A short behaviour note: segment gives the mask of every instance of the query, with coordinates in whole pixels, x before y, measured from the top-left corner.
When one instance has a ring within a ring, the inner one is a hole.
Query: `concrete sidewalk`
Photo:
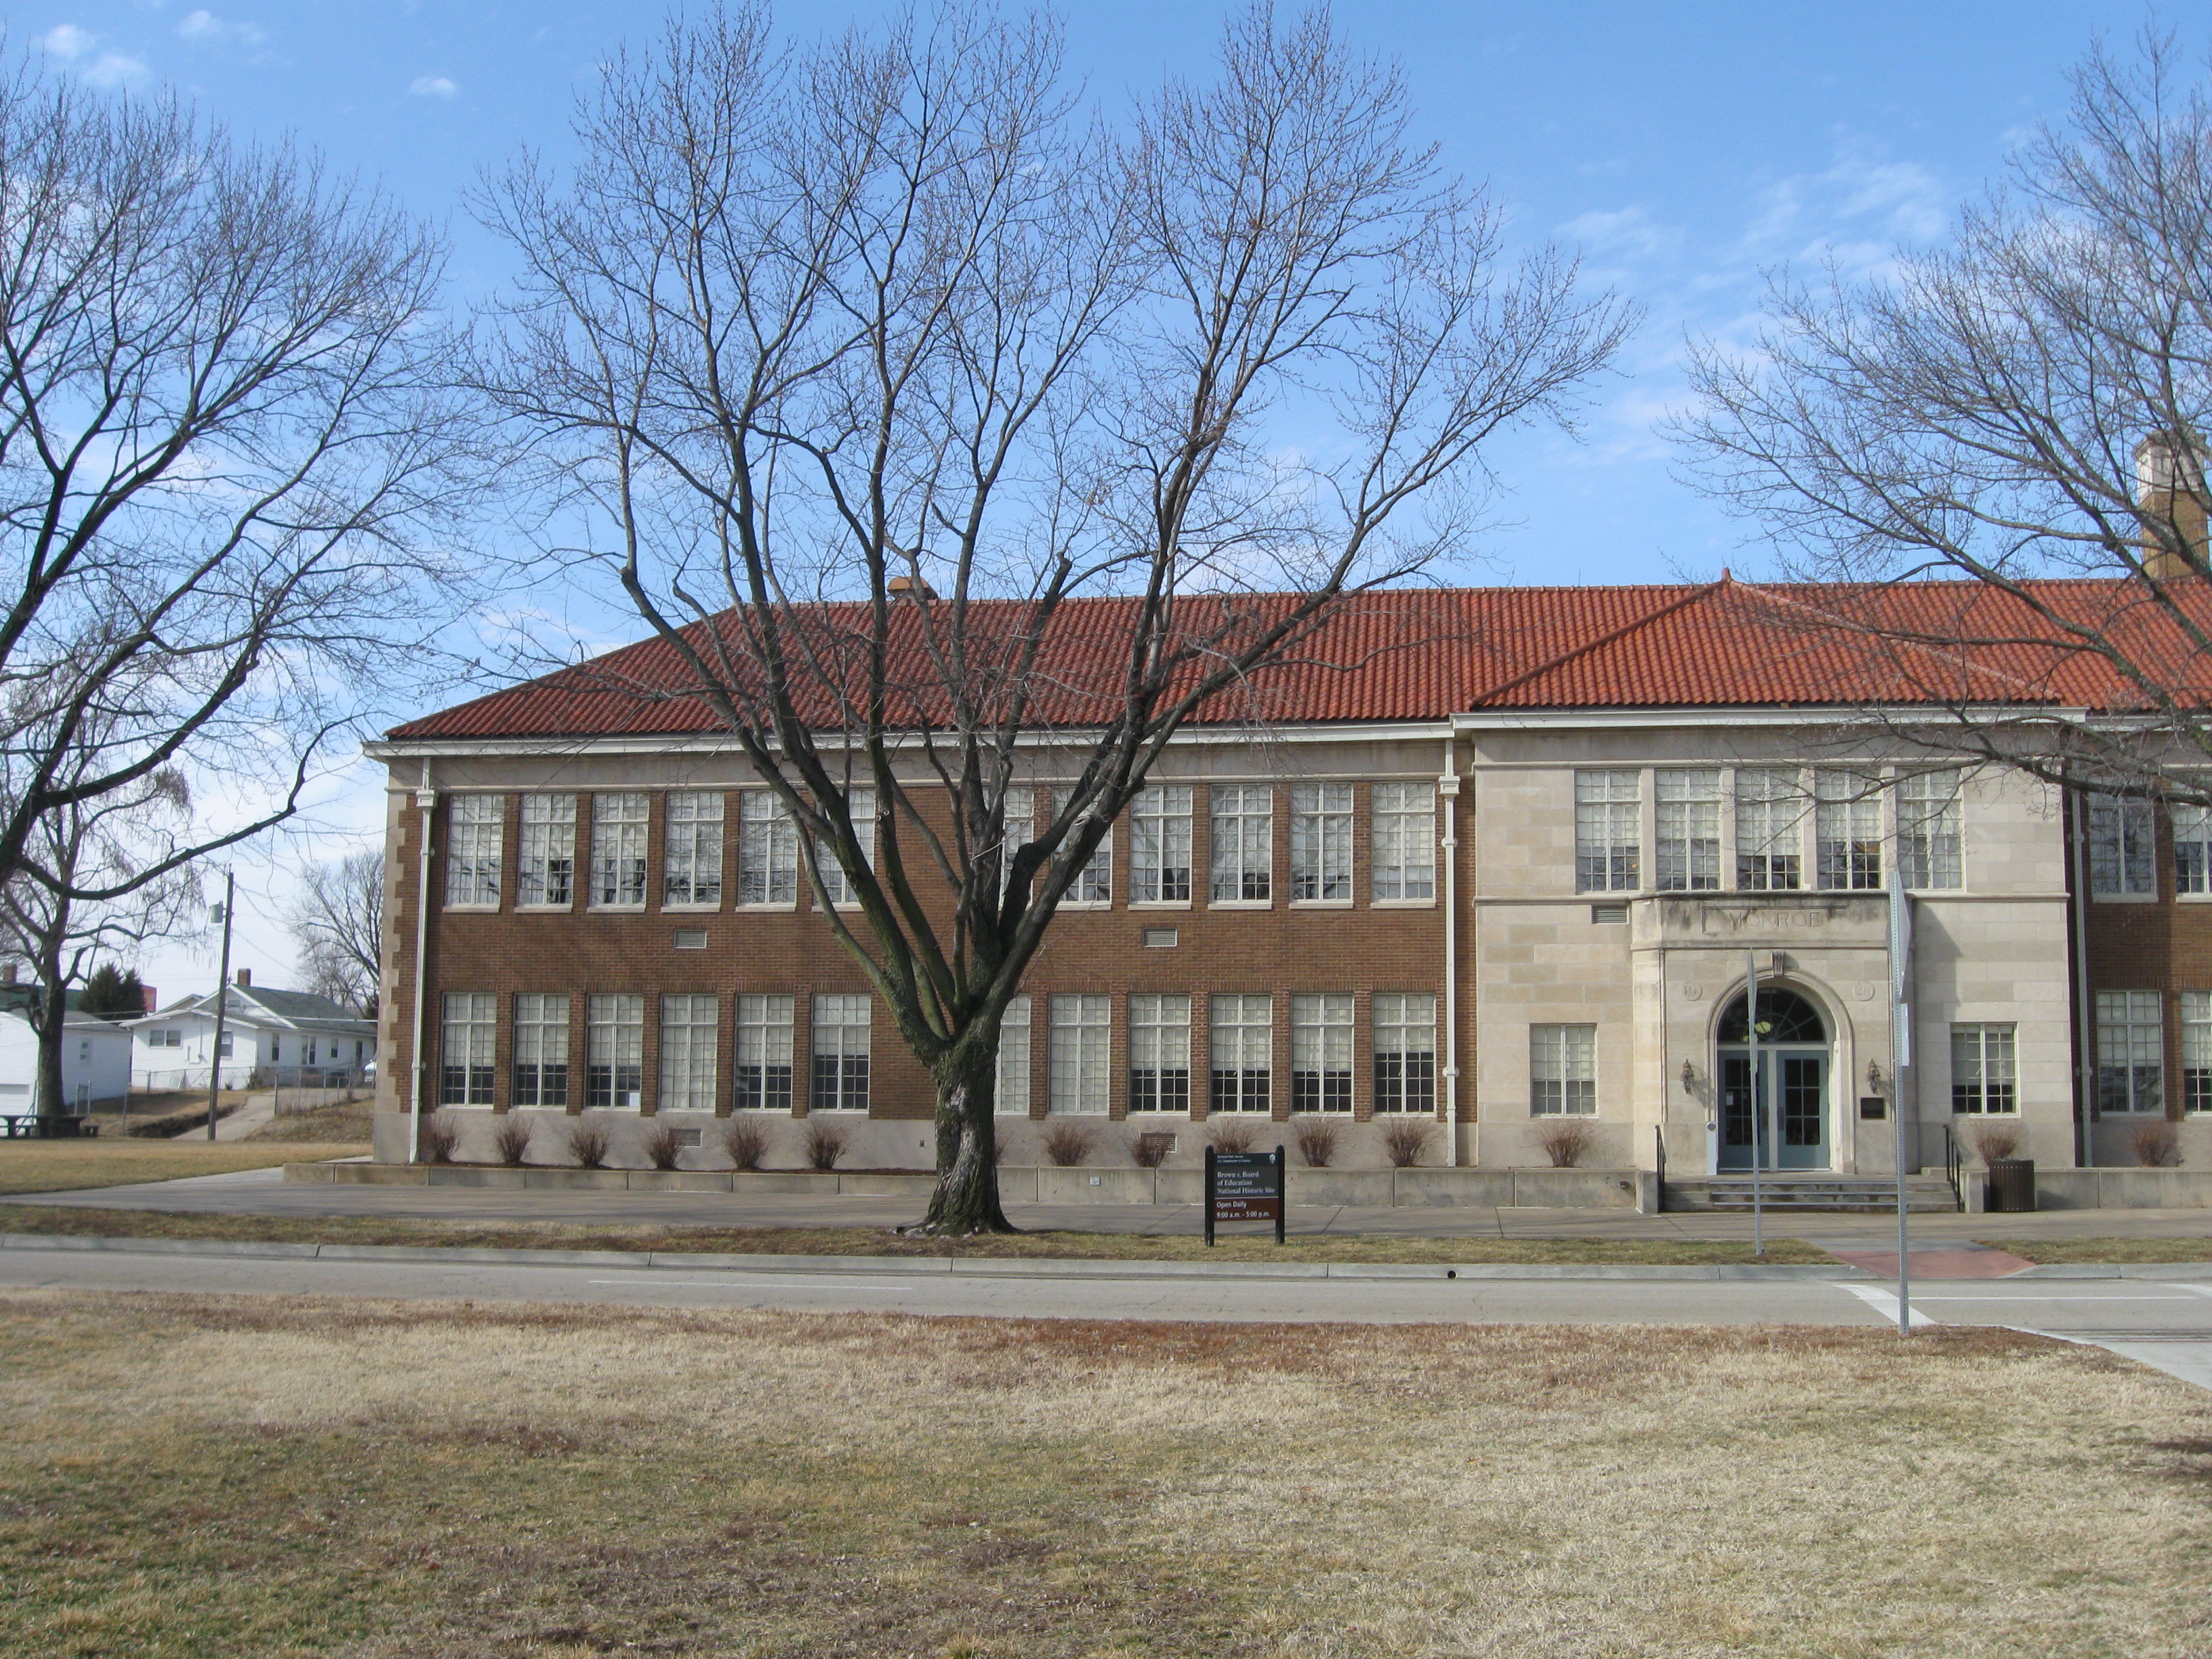
[[[12,1196],[3,1201],[86,1207],[293,1217],[356,1216],[418,1219],[734,1227],[896,1226],[917,1220],[922,1206],[912,1199],[712,1193],[501,1191],[477,1188],[386,1188],[285,1182],[280,1168],[156,1183]],[[1748,1241],[1753,1229],[1749,1215],[1705,1212],[1644,1216],[1617,1208],[1293,1206],[1287,1226],[1297,1234],[1478,1238]],[[2058,1210],[2024,1215],[1915,1214],[1911,1224],[1915,1243],[1931,1244],[1991,1239],[2212,1239],[2212,1210]],[[1194,1236],[1203,1231],[1198,1206],[1007,1205],[1008,1219],[1026,1230]],[[1844,1249],[1894,1249],[1894,1216],[1796,1212],[1768,1215],[1767,1237],[1798,1238]]]

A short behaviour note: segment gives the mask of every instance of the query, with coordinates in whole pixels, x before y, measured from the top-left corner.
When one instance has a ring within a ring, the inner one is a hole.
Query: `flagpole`
[[[1896,1156],[1898,1261],[1898,1317],[1899,1335],[1910,1335],[1909,1134],[1905,1115],[1904,1070],[1911,1064],[1910,1007],[1907,997],[1911,918],[1900,866],[1893,863],[1891,872],[1889,930],[1893,1053],[1891,1091]]]
[[[1748,1104],[1751,1119],[1754,1255],[1764,1257],[1762,1170],[1764,1125],[1759,1085],[1757,979],[1754,951],[1746,951],[1747,1043]]]

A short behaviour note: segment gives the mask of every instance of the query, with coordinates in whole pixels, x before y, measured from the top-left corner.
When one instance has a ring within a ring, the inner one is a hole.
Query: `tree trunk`
[[[66,1039],[66,989],[61,982],[59,927],[50,948],[41,948],[37,955],[41,984],[33,1021],[39,1042],[33,1094],[34,1109],[43,1124],[67,1115],[64,1079],[64,1045]]]
[[[938,1181],[927,1215],[915,1231],[930,1234],[958,1236],[1017,1231],[1004,1216],[999,1193],[995,1137],[996,1044],[977,1043],[968,1048],[965,1061],[950,1060],[939,1074],[936,1114]]]

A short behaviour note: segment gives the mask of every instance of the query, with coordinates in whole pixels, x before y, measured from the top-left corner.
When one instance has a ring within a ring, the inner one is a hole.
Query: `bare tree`
[[[1950,711],[1951,720],[1899,729],[1920,747],[2014,765],[2055,781],[2207,800],[2204,763],[2212,754],[2212,605],[2207,605],[2208,442],[2212,442],[2212,101],[2170,39],[2147,35],[2129,61],[2096,49],[2075,71],[2069,120],[2044,130],[2014,157],[2013,185],[1962,210],[1948,246],[1901,255],[1894,274],[1866,282],[1776,280],[1755,349],[1740,353],[1709,342],[1692,358],[1700,407],[1676,426],[1705,484],[1781,538],[1794,574],[1838,583],[1808,623],[1853,626],[1901,693]]]
[[[365,1017],[374,1018],[378,1006],[385,870],[384,854],[377,848],[303,868],[286,925],[299,951],[298,962],[307,988],[356,1008]]]
[[[447,391],[434,308],[443,258],[433,234],[292,150],[245,148],[172,101],[109,99],[65,79],[43,80],[20,63],[0,72],[0,880],[65,889],[40,826],[177,771],[227,805],[132,879],[150,881],[288,816],[323,741],[419,665],[427,618],[452,614],[452,518],[470,491],[464,423]]]
[[[1170,86],[1115,136],[1065,91],[1054,23],[958,9],[800,52],[779,46],[754,9],[670,26],[652,52],[617,60],[574,121],[581,162],[567,178],[526,157],[483,194],[483,215],[519,248],[526,276],[502,318],[487,385],[537,441],[566,557],[610,573],[660,641],[670,673],[599,679],[623,696],[687,704],[732,737],[794,821],[814,901],[936,1083],[938,1182],[925,1226],[955,1232],[1005,1229],[995,1181],[994,1065],[1002,1016],[1059,905],[1171,738],[1191,720],[1263,715],[1265,672],[1311,643],[1346,595],[1418,575],[1457,544],[1483,504],[1485,441],[1517,422],[1570,420],[1580,389],[1610,361],[1631,320],[1622,305],[1577,296],[1572,264],[1548,250],[1505,261],[1496,210],[1407,141],[1406,96],[1394,70],[1356,59],[1317,14],[1283,27],[1261,6],[1229,24],[1212,83]],[[1116,595],[1110,629],[1079,600]]]

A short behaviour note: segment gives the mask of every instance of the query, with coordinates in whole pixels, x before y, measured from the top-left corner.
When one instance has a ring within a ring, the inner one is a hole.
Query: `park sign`
[[[1222,1152],[1209,1146],[1205,1152],[1205,1239],[1209,1247],[1214,1243],[1217,1222],[1273,1220],[1278,1245],[1285,1242],[1286,1212],[1285,1184],[1286,1169],[1283,1149],[1279,1146],[1272,1153]]]

